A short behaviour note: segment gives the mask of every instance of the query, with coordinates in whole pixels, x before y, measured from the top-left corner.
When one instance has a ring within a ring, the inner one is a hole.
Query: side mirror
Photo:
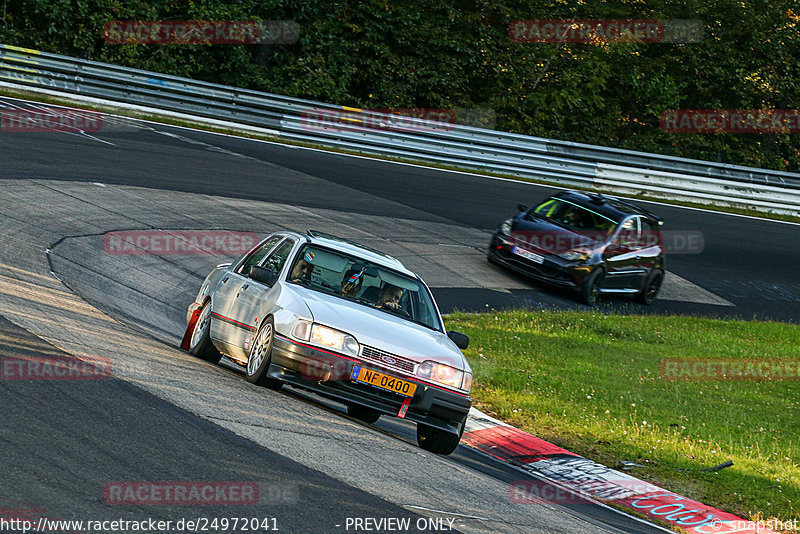
[[[253,280],[264,284],[271,287],[276,283],[278,279],[278,275],[271,270],[270,269],[254,265],[250,267],[249,277]]]
[[[530,208],[525,204],[521,203],[517,205],[517,208],[520,212],[524,212],[528,210]]]
[[[465,350],[468,348],[470,340],[469,336],[455,331],[448,331],[447,335],[456,345],[460,349]]]

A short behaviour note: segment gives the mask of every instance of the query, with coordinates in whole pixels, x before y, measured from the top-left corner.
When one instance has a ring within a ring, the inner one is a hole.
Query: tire
[[[211,363],[218,363],[222,356],[210,340],[211,301],[209,300],[204,303],[199,316],[195,324],[189,344],[189,353]]]
[[[597,267],[588,277],[579,291],[579,300],[589,306],[593,306],[597,304],[600,294],[600,290],[606,272],[601,267]]]
[[[651,304],[656,298],[662,286],[664,278],[664,272],[661,270],[656,270],[649,275],[642,290],[637,295],[637,300],[641,303],[647,305]]]
[[[348,415],[361,421],[371,424],[377,422],[381,415],[379,411],[363,406],[350,404],[347,408]]]
[[[423,449],[437,454],[448,455],[452,453],[457,447],[460,441],[464,429],[466,417],[461,422],[461,430],[458,435],[427,425],[420,423],[417,424],[417,438],[419,447]]]
[[[268,316],[262,323],[254,339],[248,356],[248,360],[245,373],[248,381],[255,384],[264,386],[270,389],[277,390],[281,389],[282,385],[281,381],[266,377],[266,372],[270,365],[274,336],[274,321],[272,316]]]

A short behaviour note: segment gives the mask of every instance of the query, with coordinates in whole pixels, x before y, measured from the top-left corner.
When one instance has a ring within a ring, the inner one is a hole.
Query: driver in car
[[[562,222],[563,222],[575,228],[584,228],[587,226],[587,222],[585,216],[579,208],[572,207],[567,210],[562,218]]]
[[[300,259],[294,266],[290,276],[290,281],[309,284],[311,275],[314,269],[313,265],[304,259]]]
[[[403,289],[391,284],[388,283],[384,284],[379,293],[377,307],[385,307],[395,309],[401,309],[400,302],[403,296]]]

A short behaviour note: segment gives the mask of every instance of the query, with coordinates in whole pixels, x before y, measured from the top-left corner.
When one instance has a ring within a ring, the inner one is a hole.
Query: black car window
[[[269,269],[278,274],[280,273],[294,245],[294,241],[288,239],[280,244],[267,258],[263,265],[264,267]]]
[[[263,244],[250,253],[242,263],[236,270],[237,273],[247,276],[249,273],[251,267],[258,264],[281,239],[283,239],[283,236],[273,236],[265,241]]]
[[[569,201],[553,198],[551,197],[526,214],[525,218],[530,221],[537,217],[550,220],[559,225],[583,234],[594,236],[598,239],[605,239],[616,226],[615,221],[600,213]]]
[[[621,249],[630,250],[641,248],[640,237],[639,222],[639,218],[633,218],[624,222],[621,227],[616,239],[615,242]]]
[[[641,218],[641,241],[644,246],[648,247],[658,245],[662,243],[659,227],[655,222],[649,219]]]

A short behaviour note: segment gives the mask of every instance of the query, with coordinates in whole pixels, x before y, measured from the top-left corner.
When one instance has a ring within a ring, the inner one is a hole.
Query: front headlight
[[[457,389],[461,389],[464,379],[463,372],[452,367],[431,361],[425,361],[417,368],[417,375],[422,378]]]
[[[335,350],[353,356],[357,356],[359,351],[359,345],[356,339],[352,336],[343,332],[315,323],[311,328],[310,343]]]
[[[591,251],[587,249],[581,248],[577,248],[557,255],[568,261],[584,261],[589,258]]]
[[[499,232],[505,235],[509,235],[511,232],[512,228],[513,218],[510,218],[505,221],[501,224],[499,228]]]
[[[472,374],[470,373],[464,373],[464,376],[461,388],[464,391],[468,393],[471,391],[472,379]]]
[[[296,323],[292,331],[292,335],[297,339],[304,341],[309,341],[312,326],[312,322],[307,320],[300,319]]]

